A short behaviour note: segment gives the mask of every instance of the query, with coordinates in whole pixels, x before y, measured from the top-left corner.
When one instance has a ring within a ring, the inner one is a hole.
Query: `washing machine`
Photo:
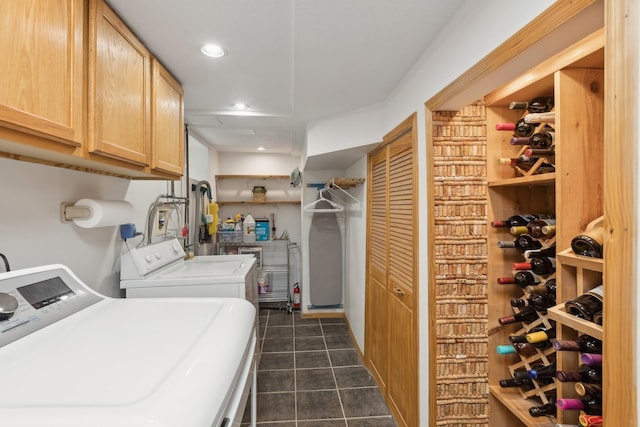
[[[126,292],[126,298],[204,297],[231,297],[242,298],[252,303],[255,308],[254,324],[257,332],[259,324],[258,282],[256,260],[253,255],[222,255],[200,256],[185,259],[186,254],[177,239],[173,238],[148,245],[134,248],[125,247],[121,257],[121,276],[120,287]],[[260,345],[257,345],[255,353],[256,366],[261,360]]]
[[[52,265],[0,273],[0,362],[5,386],[0,394],[0,419],[4,425],[66,427],[106,426],[223,427],[240,425],[250,388],[255,386],[255,307],[244,299],[201,297],[116,299],[103,296],[95,292],[63,265]]]
[[[144,246],[132,248],[126,247],[121,256],[120,288],[126,291],[126,298],[151,297],[236,297],[248,300],[258,309],[257,269],[255,256],[251,255],[223,255],[197,256],[190,259],[185,259],[186,254],[177,239],[174,238]]]

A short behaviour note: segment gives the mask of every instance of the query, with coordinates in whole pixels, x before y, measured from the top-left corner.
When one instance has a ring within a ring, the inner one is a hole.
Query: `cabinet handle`
[[[393,290],[394,293],[399,296],[402,297],[405,295],[405,292],[401,289],[397,287],[394,287]]]

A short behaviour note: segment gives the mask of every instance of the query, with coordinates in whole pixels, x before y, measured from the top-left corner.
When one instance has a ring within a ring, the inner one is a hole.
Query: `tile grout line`
[[[320,322],[319,321],[322,334],[323,340],[327,354],[329,364],[334,381],[336,388],[336,392],[341,409],[345,426],[348,427],[345,410],[339,390],[336,376],[333,364],[329,353],[325,335],[324,326],[321,320]]]
[[[324,345],[324,352],[328,360],[328,365],[335,383],[335,388],[316,390],[312,391],[336,391],[343,416],[342,420],[339,418],[308,420],[312,422],[318,422],[331,420],[337,423],[342,421],[346,427],[350,426],[346,417],[344,402],[340,394],[336,373],[337,368],[343,368],[364,366],[361,362],[355,365],[335,365],[331,358],[331,353],[327,343],[327,327],[334,324],[326,325],[318,319],[322,340]],[[264,422],[260,424],[265,426],[273,424],[274,425],[286,422],[295,427],[301,426],[303,421],[299,419],[298,409],[297,366],[296,326],[298,325],[295,317],[291,317],[292,333],[293,373],[294,413],[292,419],[282,420],[275,422]],[[283,326],[282,321],[279,317],[277,322],[271,316],[272,312],[267,312],[265,327],[264,332],[262,335],[265,341],[270,329],[276,328]],[[380,414],[375,416],[357,416],[353,419],[386,419],[390,416],[384,416]],[[368,386],[347,387],[343,390],[354,389],[380,389],[375,385]],[[300,368],[302,370],[320,369],[320,366],[308,366],[310,367]],[[330,350],[350,350],[352,347],[338,347]],[[299,338],[313,338],[315,336],[306,336],[307,331],[302,331],[303,335]],[[280,353],[284,354],[289,352],[279,349],[280,351],[272,351],[268,353]],[[308,350],[301,350],[301,353],[314,352],[319,350],[310,349]],[[281,369],[266,369],[266,371],[281,371]],[[283,393],[280,391],[275,391],[271,393]],[[307,326],[304,322],[299,326]],[[265,394],[270,394],[270,392],[265,392]]]
[[[297,396],[298,398],[297,385],[297,372],[296,343],[295,320],[294,313],[290,313],[292,322],[293,360],[294,363],[293,368],[294,395],[294,421],[295,427],[299,426],[298,425],[298,401]]]

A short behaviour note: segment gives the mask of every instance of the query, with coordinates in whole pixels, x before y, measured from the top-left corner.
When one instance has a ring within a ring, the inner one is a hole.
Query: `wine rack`
[[[527,409],[548,402],[548,393],[555,389],[557,397],[577,397],[572,383],[555,382],[524,392],[518,389],[503,389],[497,384],[500,379],[510,378],[516,370],[528,369],[535,364],[549,365],[554,359],[558,370],[578,370],[580,354],[566,351],[554,353],[553,347],[541,350],[531,357],[498,355],[495,346],[509,343],[509,336],[523,333],[539,325],[550,327],[555,324],[557,338],[575,340],[580,333],[603,339],[602,327],[568,314],[564,309],[564,303],[598,285],[602,279],[603,261],[575,255],[570,248],[572,238],[584,230],[593,219],[603,215],[604,68],[604,32],[599,31],[486,96],[488,209],[488,220],[502,220],[516,214],[531,213],[556,214],[556,274],[543,279],[556,278],[556,305],[530,324],[498,326],[497,319],[511,313],[510,299],[529,297],[518,285],[497,285],[497,278],[511,275],[511,263],[522,261],[522,254],[518,250],[497,248],[497,242],[514,238],[505,230],[488,227],[488,328],[490,409],[489,425],[551,426],[555,423],[578,425],[578,411],[559,411],[556,419],[531,417]],[[524,153],[526,147],[510,145],[512,133],[495,130],[496,123],[517,122],[527,112],[509,109],[510,102],[529,100],[539,96],[554,96],[555,124],[540,124],[538,130],[547,125],[555,129],[555,156],[542,158],[527,170],[497,163],[499,158],[516,158]],[[549,163],[555,165],[555,172],[539,173],[538,166]]]

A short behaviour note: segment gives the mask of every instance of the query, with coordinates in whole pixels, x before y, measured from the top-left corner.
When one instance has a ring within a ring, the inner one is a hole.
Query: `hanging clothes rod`
[[[323,192],[328,189],[320,189],[320,197],[316,200],[304,206],[303,210],[307,212],[326,213],[332,213],[339,212],[344,210],[343,206],[338,204],[331,200],[325,198]],[[317,203],[322,201],[326,202],[331,205],[331,208],[316,208]]]
[[[341,191],[355,201],[356,203],[361,204],[361,201],[352,195],[344,189],[338,185],[332,182],[331,184],[330,182],[326,188],[327,189],[331,190],[333,189],[337,189]]]

